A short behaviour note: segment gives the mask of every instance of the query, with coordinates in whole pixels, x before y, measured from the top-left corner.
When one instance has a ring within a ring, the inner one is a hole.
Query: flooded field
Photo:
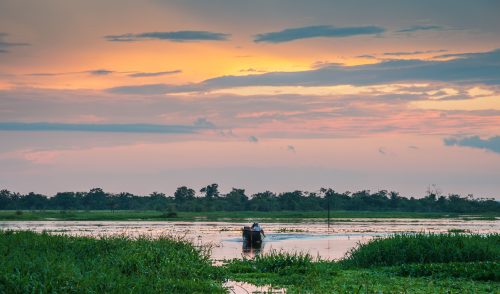
[[[290,223],[281,222],[267,223],[261,223],[267,235],[262,246],[259,250],[243,247],[241,235],[242,223],[230,222],[160,222],[138,221],[0,221],[0,230],[31,230],[39,232],[45,231],[56,234],[64,234],[88,236],[124,235],[132,237],[143,235],[149,235],[153,237],[165,234],[189,239],[197,246],[207,245],[212,248],[211,253],[214,260],[248,257],[272,250],[295,251],[306,252],[324,259],[337,259],[343,257],[347,251],[359,242],[365,242],[373,238],[401,232],[446,232],[458,230],[467,232],[483,234],[490,233],[500,233],[500,221],[490,220],[433,219],[337,219],[328,227],[325,220],[315,219],[314,221],[308,220]]]

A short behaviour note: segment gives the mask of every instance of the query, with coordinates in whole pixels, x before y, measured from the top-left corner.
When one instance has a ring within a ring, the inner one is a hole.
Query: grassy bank
[[[0,293],[225,293],[222,284],[223,275],[220,269],[212,266],[209,257],[186,241],[161,238],[153,240],[146,238],[133,240],[122,237],[91,238],[83,237],[57,236],[27,232],[0,231]]]
[[[297,253],[293,254],[274,252],[249,260],[232,260],[226,265],[227,275],[233,279],[261,285],[267,284],[288,289],[292,293],[375,293],[379,292],[390,293],[496,293],[500,287],[500,235],[496,234],[487,236],[455,234],[441,235],[417,234],[419,235],[397,235],[384,239],[376,239],[355,249],[339,262],[315,260],[310,255]]]
[[[39,211],[24,211],[2,210],[0,213],[0,220],[14,220],[18,221],[29,220],[67,220],[84,221],[113,220],[117,221],[138,220],[161,221],[245,221],[249,219],[264,221],[271,221],[276,220],[293,222],[294,220],[309,219],[324,219],[328,216],[326,211],[287,211],[265,212],[246,211],[236,212],[223,212],[219,211],[209,212],[178,212],[140,211],[107,211],[103,210],[95,211],[49,211],[45,210]],[[467,220],[494,220],[500,215],[496,213],[489,213],[474,215],[469,214],[465,215],[454,213],[433,213],[389,211],[332,211],[330,216],[334,220],[338,221],[353,218],[415,218],[426,219],[449,218],[461,218]]]

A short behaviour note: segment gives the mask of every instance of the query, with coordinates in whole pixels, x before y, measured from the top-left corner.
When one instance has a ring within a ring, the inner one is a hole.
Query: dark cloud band
[[[386,52],[381,55],[388,56],[400,56],[417,55],[424,54],[441,53],[446,52],[449,50],[441,49],[439,50],[431,50],[419,51],[401,52]]]
[[[174,70],[172,71],[153,72],[142,72],[132,73],[127,76],[137,78],[148,77],[153,77],[169,75],[181,73],[183,71],[179,70]]]
[[[107,40],[113,42],[128,42],[148,40],[165,40],[181,42],[184,41],[223,41],[228,40],[229,34],[220,33],[205,31],[175,31],[173,32],[150,32],[135,34],[110,35],[103,37]]]
[[[496,136],[486,139],[482,139],[478,136],[469,136],[471,137],[452,138],[448,138],[444,139],[444,144],[448,146],[458,146],[474,148],[482,149],[494,152],[500,154],[500,136]]]
[[[20,43],[10,42],[3,40],[9,35],[6,33],[0,33],[0,53],[6,53],[10,52],[10,48],[15,47],[25,46],[29,46],[31,44],[25,43]]]
[[[29,131],[34,132],[38,131],[59,132],[83,132],[128,133],[150,133],[173,134],[184,134],[195,133],[200,130],[214,127],[213,123],[210,125],[206,124],[202,125],[198,123],[194,125],[167,125],[145,124],[76,124],[54,123],[44,123],[46,122],[34,123],[6,122],[0,122],[0,131]]]
[[[434,25],[416,25],[414,26],[402,29],[397,31],[399,33],[410,33],[418,31],[434,31],[443,30],[444,28],[440,26]]]
[[[272,32],[260,34],[257,35],[254,40],[256,42],[281,43],[302,39],[322,37],[335,38],[348,37],[360,35],[372,35],[384,33],[385,29],[380,27],[374,26],[346,27],[337,27],[326,25],[321,25],[317,26],[311,26],[296,28],[291,28],[276,32]]]

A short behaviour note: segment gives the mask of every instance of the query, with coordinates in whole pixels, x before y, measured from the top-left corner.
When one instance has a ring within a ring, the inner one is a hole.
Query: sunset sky
[[[477,197],[500,197],[500,1],[460,1],[258,0],[254,1],[218,0],[74,0],[0,0],[0,189],[51,194],[60,191],[84,191],[97,186],[109,192],[129,192],[147,194],[156,191],[172,194],[178,186],[186,185],[197,190],[210,183],[218,183],[224,193],[235,187],[246,189],[249,194],[262,191],[317,190],[322,187],[330,187],[338,191],[395,190],[406,196],[422,197],[431,184],[444,193],[473,194]]]

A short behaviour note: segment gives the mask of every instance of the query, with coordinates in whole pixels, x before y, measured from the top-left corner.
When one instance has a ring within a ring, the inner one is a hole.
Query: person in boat
[[[251,228],[253,231],[260,232],[260,234],[264,237],[266,237],[264,231],[260,226],[258,223],[253,223],[252,227]]]

